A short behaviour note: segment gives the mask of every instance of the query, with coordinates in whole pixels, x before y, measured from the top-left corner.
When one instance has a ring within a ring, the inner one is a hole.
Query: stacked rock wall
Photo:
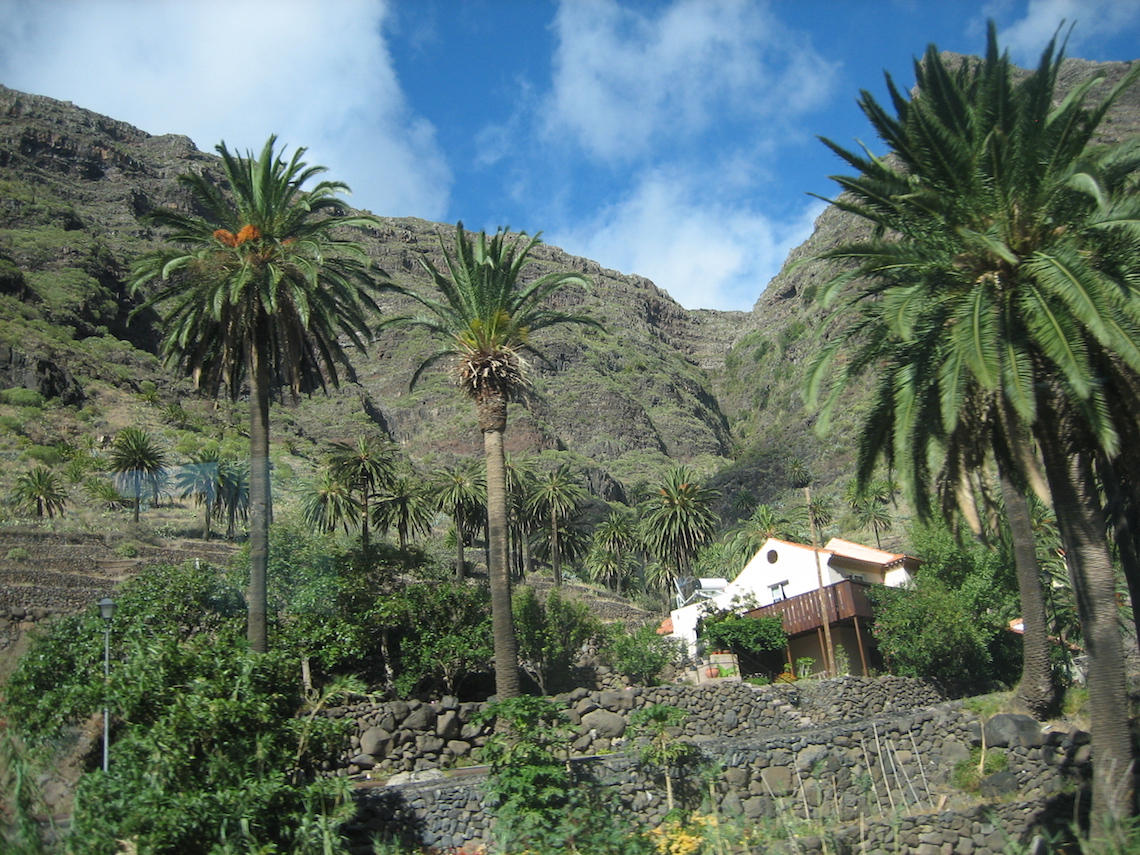
[[[935,696],[925,684],[898,678],[876,679],[850,678],[757,690],[737,684],[709,687],[669,686],[630,692],[576,692],[564,697],[577,728],[576,755],[608,743],[612,754],[575,759],[577,768],[606,789],[632,824],[651,829],[665,818],[667,808],[660,774],[637,763],[620,722],[628,722],[629,712],[648,703],[665,703],[690,710],[684,733],[699,747],[703,767],[715,769],[710,779],[679,768],[676,791],[685,809],[708,808],[711,795],[722,819],[751,827],[797,823],[799,828],[828,829],[827,838],[800,836],[787,852],[894,852],[994,854],[1055,821],[1059,828],[1072,819],[1073,791],[1082,785],[1088,766],[1088,733],[1042,733],[1040,726],[1024,716],[996,716],[984,725],[961,702],[920,703]],[[376,833],[439,849],[490,842],[490,813],[484,804],[478,768],[414,773],[410,777],[433,775],[436,780],[390,785],[367,784],[358,791],[360,810],[357,834],[363,840]],[[955,767],[976,762],[970,751],[983,747],[1004,757],[1005,768],[982,781],[982,795],[995,803],[980,806],[953,786]],[[415,747],[417,736],[393,736],[393,742]],[[859,699],[874,700],[879,708],[864,707]],[[468,730],[472,744],[484,738]],[[456,719],[463,719],[463,705],[457,705]]]
[[[853,678],[758,687],[738,682],[593,691],[582,689],[553,698],[564,705],[575,735],[570,750],[575,757],[619,751],[627,737],[630,713],[652,704],[672,705],[687,713],[680,735],[698,739],[754,736],[765,733],[782,732],[928,707],[942,699],[935,689],[921,681],[892,677],[875,679]],[[468,763],[484,742],[487,729],[474,721],[482,706],[445,697],[435,702],[405,701],[362,703],[330,710],[329,716],[354,720],[350,751],[335,764],[335,773],[350,776],[369,771],[378,776],[451,767]]]
[[[927,709],[796,732],[697,739],[705,768],[715,770],[711,777],[679,770],[676,791],[684,809],[708,809],[711,795],[720,818],[740,825],[816,829],[782,849],[774,842],[764,851],[823,852],[877,852],[966,853],[998,855],[1013,841],[1024,841],[1043,828],[1061,828],[1072,818],[1073,792],[1083,783],[1087,768],[1087,733],[1043,733],[1032,720],[1018,716],[998,716],[985,725],[985,750],[1002,754],[1007,768],[982,781],[982,795],[995,798],[993,804],[977,805],[951,784],[955,768],[964,761],[973,764],[971,751],[983,745],[983,727],[974,714],[958,703],[945,703]],[[361,819],[358,834],[385,834],[437,849],[490,842],[491,822],[477,777],[464,777],[360,790]],[[632,826],[655,827],[665,818],[667,808],[660,775],[638,763],[631,752],[575,760],[578,770],[604,787],[610,797],[618,799]],[[827,841],[817,834],[826,828]]]

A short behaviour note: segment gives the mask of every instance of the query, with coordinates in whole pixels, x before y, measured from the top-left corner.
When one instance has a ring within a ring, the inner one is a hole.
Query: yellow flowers
[[[649,832],[650,838],[658,855],[697,855],[705,844],[708,833],[717,829],[719,820],[715,814],[708,815],[694,814],[688,823],[675,819],[668,820]]]

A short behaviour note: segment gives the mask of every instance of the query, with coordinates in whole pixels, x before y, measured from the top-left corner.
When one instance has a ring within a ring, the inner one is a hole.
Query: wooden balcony
[[[782,615],[784,631],[791,637],[822,628],[821,610],[817,591],[813,591],[746,612],[746,616],[756,618]],[[853,618],[871,619],[874,615],[865,590],[872,586],[868,583],[846,580],[823,588],[824,607],[829,625],[835,625]]]

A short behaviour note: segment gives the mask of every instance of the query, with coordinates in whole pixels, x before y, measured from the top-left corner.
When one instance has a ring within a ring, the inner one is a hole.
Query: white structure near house
[[[807,545],[769,538],[734,580],[716,591],[705,591],[703,597],[671,611],[672,636],[685,642],[691,654],[696,652],[697,628],[701,616],[706,608],[730,608],[734,600],[750,602],[749,617],[783,614],[785,631],[789,634],[789,661],[805,656],[815,659],[818,671],[823,669],[823,616],[826,611],[833,646],[844,651],[853,673],[867,673],[866,650],[860,617],[865,623],[871,616],[864,592],[866,585],[877,584],[899,587],[909,582],[920,560],[904,554],[897,554],[835,538],[818,550]],[[822,576],[825,603],[821,610],[818,592]]]

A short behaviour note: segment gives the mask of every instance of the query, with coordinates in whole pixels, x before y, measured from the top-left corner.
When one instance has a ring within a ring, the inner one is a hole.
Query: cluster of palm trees
[[[15,478],[12,502],[17,509],[39,518],[61,516],[71,502],[70,485],[81,484],[92,505],[110,510],[130,508],[134,523],[138,523],[145,503],[157,505],[165,494],[191,499],[203,509],[203,539],[210,540],[215,521],[224,522],[226,539],[236,539],[238,522],[244,522],[248,509],[248,477],[245,465],[212,447],[194,454],[190,461],[180,466],[171,465],[169,454],[154,435],[142,428],[126,427],[118,433],[105,453],[95,451],[94,445],[84,448],[63,444],[56,451],[67,461],[60,471],[48,465],[37,466]]]
[[[1056,91],[1063,53],[1053,39],[1033,72],[1023,77],[1000,51],[991,24],[985,58],[947,60],[932,46],[915,66],[917,86],[909,96],[888,79],[889,109],[864,92],[859,104],[890,153],[886,158],[824,142],[859,174],[834,178],[845,192],[833,203],[873,226],[870,237],[826,251],[822,258],[843,264],[824,299],[845,301],[834,317],[849,328],[819,359],[808,391],[816,397],[831,378],[830,408],[849,381],[872,369],[878,379],[873,404],[859,439],[859,479],[867,484],[880,460],[887,460],[919,513],[958,516],[980,535],[986,530],[980,499],[995,482],[1012,536],[1025,623],[1026,663],[1020,694],[1033,709],[1047,708],[1051,700],[1042,580],[1034,546],[1027,494],[1053,507],[1086,646],[1094,760],[1094,813],[1101,833],[1134,811],[1135,765],[1112,554],[1120,558],[1134,603],[1140,600],[1140,566],[1135,515],[1139,504],[1137,426],[1140,421],[1140,238],[1140,139],[1117,145],[1099,144],[1097,133],[1111,106],[1140,76],[1136,65],[1114,86],[1100,89],[1092,78],[1060,98]]]

